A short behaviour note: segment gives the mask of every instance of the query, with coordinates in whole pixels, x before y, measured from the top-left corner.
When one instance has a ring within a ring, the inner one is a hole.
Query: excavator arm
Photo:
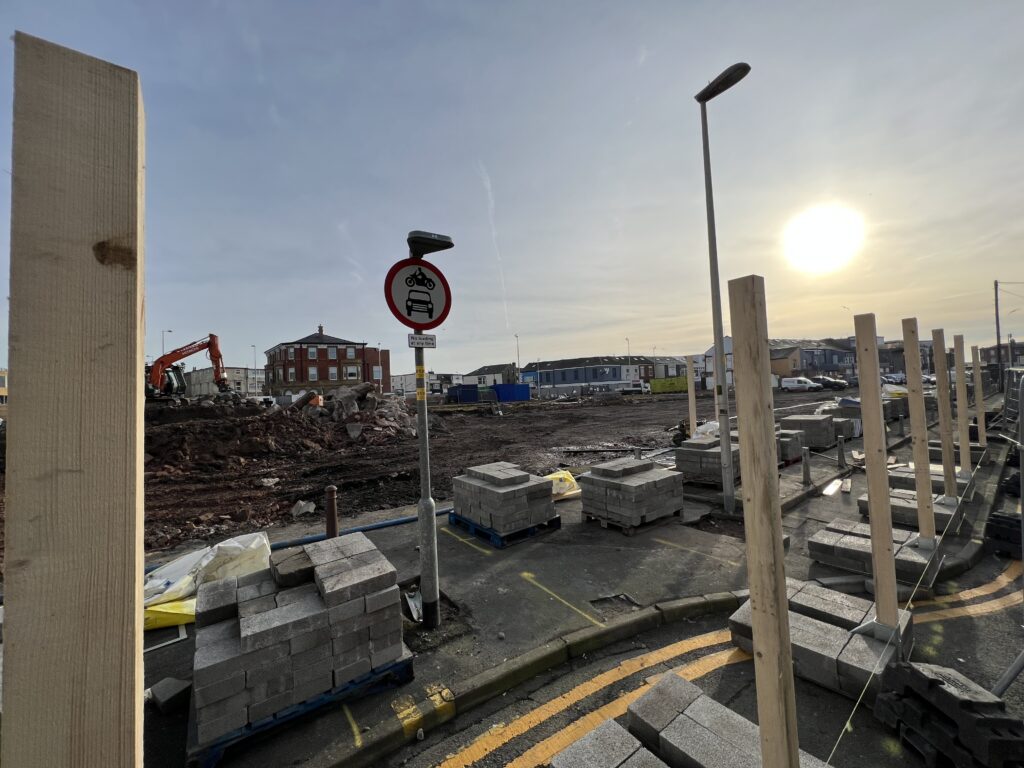
[[[214,368],[214,377],[220,392],[229,391],[230,387],[227,382],[218,337],[214,334],[210,334],[205,338],[188,344],[166,353],[154,361],[149,372],[149,385],[156,392],[162,391],[164,378],[166,370],[177,362],[200,352],[206,350]]]

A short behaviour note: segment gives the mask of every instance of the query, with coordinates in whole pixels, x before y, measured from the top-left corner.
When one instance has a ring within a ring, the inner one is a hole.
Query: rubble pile
[[[414,416],[408,412],[405,401],[397,397],[381,396],[376,394],[371,383],[362,383],[351,388],[341,387],[330,391],[325,396],[323,405],[304,405],[301,410],[305,416],[323,423],[340,423],[345,425],[345,430],[351,440],[360,439],[364,443],[374,445],[392,442],[397,437],[415,437]]]

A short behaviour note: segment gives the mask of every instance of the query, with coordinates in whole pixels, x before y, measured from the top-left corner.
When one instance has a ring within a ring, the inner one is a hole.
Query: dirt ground
[[[145,543],[148,552],[171,548],[185,541],[217,540],[241,533],[322,516],[325,486],[337,485],[342,526],[358,524],[363,514],[415,503],[419,496],[417,439],[405,433],[385,436],[369,432],[354,441],[339,426],[308,419],[295,412],[270,414],[255,409],[185,409],[146,416]],[[686,395],[628,397],[616,402],[554,402],[502,405],[502,415],[494,415],[488,407],[436,407],[431,410],[431,473],[434,499],[450,499],[453,478],[474,465],[501,460],[513,462],[534,474],[547,474],[559,468],[577,469],[627,454],[606,449],[637,446],[652,449],[672,446],[672,428],[687,416]],[[830,393],[776,393],[776,408],[807,412],[817,403],[832,398]],[[698,399],[698,420],[713,418],[714,400],[706,393]],[[316,512],[299,517],[291,514],[297,500],[316,503]],[[4,476],[0,473],[0,516],[2,520]],[[0,527],[0,570],[3,543]]]

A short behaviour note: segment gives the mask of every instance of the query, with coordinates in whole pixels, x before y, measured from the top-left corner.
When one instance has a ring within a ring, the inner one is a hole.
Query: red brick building
[[[266,351],[266,391],[271,395],[295,394],[312,389],[322,393],[339,386],[352,386],[364,381],[370,381],[378,385],[378,391],[390,392],[390,369],[389,350],[366,346],[365,342],[355,342],[325,334],[322,324],[315,333],[295,341],[280,343]]]

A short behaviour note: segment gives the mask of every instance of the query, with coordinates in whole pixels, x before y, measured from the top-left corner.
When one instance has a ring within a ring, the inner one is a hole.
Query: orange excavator
[[[210,333],[206,338],[196,341],[173,350],[161,356],[145,368],[146,380],[146,395],[147,399],[176,398],[184,395],[186,387],[182,366],[175,363],[199,352],[206,350],[214,370],[214,379],[220,392],[230,391],[225,372],[218,337]]]

